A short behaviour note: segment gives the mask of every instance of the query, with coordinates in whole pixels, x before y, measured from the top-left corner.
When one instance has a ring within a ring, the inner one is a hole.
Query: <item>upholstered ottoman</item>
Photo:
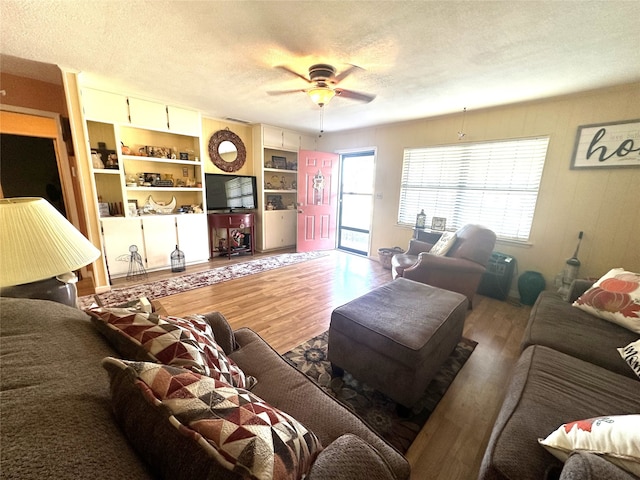
[[[397,279],[337,308],[332,312],[328,344],[328,357],[333,366],[347,371],[355,377],[390,397],[404,407],[412,407],[424,393],[427,386],[441,365],[454,349],[461,338],[467,309],[467,298],[463,295],[402,278]]]

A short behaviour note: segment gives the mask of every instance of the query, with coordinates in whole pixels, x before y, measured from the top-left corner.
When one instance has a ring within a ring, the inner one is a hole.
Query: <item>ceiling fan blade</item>
[[[300,78],[308,83],[312,83],[312,81],[308,78],[289,68],[285,66],[276,66],[276,68],[283,70],[291,74]]]
[[[307,92],[303,89],[295,89],[293,90],[289,90],[271,91],[267,91],[268,96],[269,95],[282,95],[287,94],[300,92],[304,93]]]
[[[377,97],[375,95],[367,94],[344,89],[336,88],[335,91],[337,96],[343,97],[368,103],[372,101]]]
[[[338,84],[345,78],[349,75],[356,70],[362,70],[362,68],[356,65],[351,64],[351,66],[339,74],[334,77],[334,82],[332,83]]]

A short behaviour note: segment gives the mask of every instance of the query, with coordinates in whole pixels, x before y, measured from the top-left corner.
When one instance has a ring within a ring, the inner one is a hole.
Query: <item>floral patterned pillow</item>
[[[640,333],[640,274],[627,271],[621,268],[616,268],[611,270],[597,281],[594,285],[576,300],[572,305],[600,318],[616,323],[636,333]]]

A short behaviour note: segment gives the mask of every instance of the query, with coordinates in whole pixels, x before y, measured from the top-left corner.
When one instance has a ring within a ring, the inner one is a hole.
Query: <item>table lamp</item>
[[[92,244],[61,214],[52,205],[42,198],[0,198],[0,296],[45,299],[55,301],[76,307],[77,303],[76,275],[72,272],[87,265],[100,256],[100,251]]]

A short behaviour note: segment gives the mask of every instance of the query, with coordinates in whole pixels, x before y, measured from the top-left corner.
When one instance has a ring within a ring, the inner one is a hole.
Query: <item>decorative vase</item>
[[[527,305],[533,305],[536,301],[540,293],[545,289],[546,283],[541,273],[533,271],[526,271],[518,278],[518,290],[520,295],[521,303]]]
[[[102,160],[102,154],[93,150],[91,151],[92,163],[94,169],[103,169],[106,167],[105,166]]]

